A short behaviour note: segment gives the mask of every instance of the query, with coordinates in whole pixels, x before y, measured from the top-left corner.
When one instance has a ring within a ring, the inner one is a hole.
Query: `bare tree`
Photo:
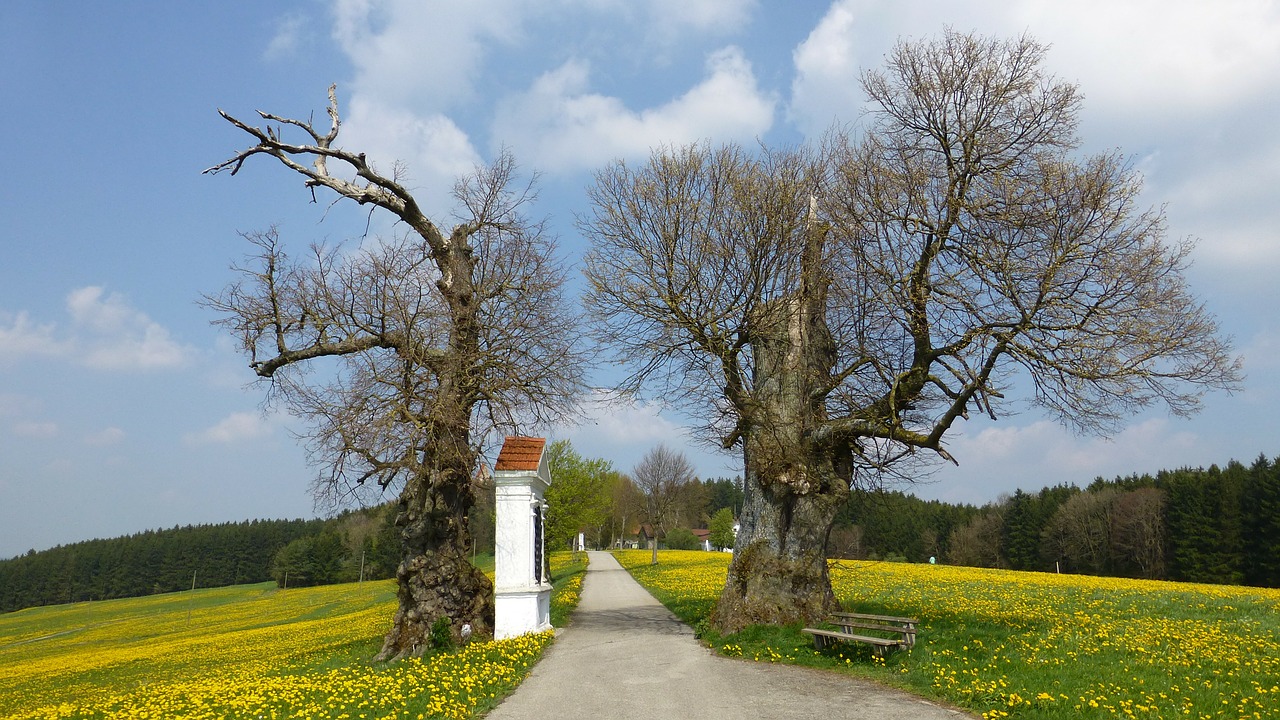
[[[1061,505],[1047,523],[1044,533],[1046,550],[1056,560],[1064,560],[1069,570],[1091,574],[1108,574],[1112,569],[1113,541],[1118,522],[1117,510],[1122,491],[1109,487],[1075,495]]]
[[[632,475],[634,484],[644,496],[646,520],[654,530],[654,539],[652,543],[652,564],[658,564],[657,535],[666,531],[673,512],[679,503],[686,488],[696,480],[693,468],[684,454],[659,445],[649,451],[635,468]]]
[[[460,221],[448,233],[427,217],[397,173],[382,175],[360,155],[335,146],[340,126],[335,87],[329,88],[328,127],[260,112],[265,129],[220,113],[256,143],[205,172],[236,172],[256,154],[273,158],[302,177],[313,198],[318,188],[392,214],[397,223],[395,236],[354,249],[314,247],[299,260],[287,255],[276,231],[247,235],[257,252],[238,269],[241,278],[205,302],[222,316],[217,322],[238,336],[256,374],[269,384],[270,397],[310,423],[307,438],[312,460],[322,468],[317,493],[336,498],[366,485],[398,492],[402,553],[397,572],[399,607],[379,658],[403,656],[423,648],[434,620],[447,616],[456,636],[467,622],[477,634],[492,630],[492,583],[468,562],[469,538],[467,515],[475,500],[471,482],[483,440],[492,432],[552,419],[569,407],[583,380],[573,317],[562,298],[563,271],[554,258],[554,243],[525,212],[534,198],[532,184],[519,184],[513,157],[504,151],[494,163],[458,180],[452,191]],[[297,143],[284,140],[290,130],[303,136]]]
[[[644,502],[643,496],[630,477],[620,473],[612,482],[610,492],[609,530],[611,547],[618,546],[631,534],[631,530],[638,523],[637,518],[643,514]]]
[[[835,526],[829,534],[826,553],[829,558],[856,560],[866,559],[867,555],[864,539],[864,528],[860,525]]]
[[[1161,402],[1177,415],[1192,413],[1206,389],[1237,387],[1241,370],[1212,318],[1185,286],[1188,243],[1167,244],[1162,213],[1135,208],[1140,179],[1117,154],[1074,159],[1079,90],[1042,72],[1044,47],[1026,37],[1006,41],[948,32],[937,40],[897,44],[883,70],[865,73],[861,81],[872,102],[871,120],[860,140],[836,129],[820,149],[661,148],[640,168],[619,162],[597,173],[581,228],[595,242],[585,264],[597,334],[632,371],[624,389],[650,388],[706,417],[704,437],[745,457],[745,503],[736,550],[714,618],[721,630],[818,617],[835,603],[822,550],[851,483],[877,483],[888,471],[906,477],[931,456],[955,462],[942,440],[957,421],[976,411],[998,418],[1014,383],[1030,385],[1032,401],[1078,431],[1107,432],[1133,410]]]
[[[949,538],[949,549],[946,560],[953,564],[974,567],[996,568],[1008,567],[1001,555],[1000,546],[1001,535],[1004,524],[1003,511],[1000,506],[990,506],[974,517],[966,524],[953,529]]]
[[[1161,579],[1165,577],[1164,561],[1166,552],[1164,515],[1166,498],[1163,490],[1156,488],[1139,488],[1117,497],[1114,508],[1113,555],[1120,569],[1131,572],[1144,579]]]

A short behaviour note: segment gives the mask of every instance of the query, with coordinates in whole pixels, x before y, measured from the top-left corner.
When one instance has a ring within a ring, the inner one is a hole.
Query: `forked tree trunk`
[[[801,277],[798,292],[765,304],[753,319],[754,389],[744,428],[744,509],[727,580],[712,620],[721,632],[734,632],[755,623],[780,624],[816,620],[836,605],[825,558],[826,545],[836,514],[849,496],[848,454],[815,442],[814,432],[826,419],[821,388],[829,381],[837,353],[825,318],[826,280],[820,265],[824,238],[820,228],[811,228],[801,260]]]
[[[781,422],[748,434],[745,454],[744,503],[741,524],[726,583],[713,616],[713,624],[723,633],[735,632],[751,624],[784,624],[815,621],[837,607],[829,576],[825,550],[834,519],[849,496],[847,474],[839,470],[830,453],[811,442],[799,421],[791,423]]]

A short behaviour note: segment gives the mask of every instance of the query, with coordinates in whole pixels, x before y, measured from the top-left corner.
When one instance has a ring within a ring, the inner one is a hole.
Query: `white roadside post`
[[[546,443],[545,438],[507,437],[496,461],[493,474],[496,503],[495,590],[495,638],[502,639],[551,629],[549,616],[551,584],[546,572],[544,532],[546,512],[544,494],[551,481],[545,455]]]

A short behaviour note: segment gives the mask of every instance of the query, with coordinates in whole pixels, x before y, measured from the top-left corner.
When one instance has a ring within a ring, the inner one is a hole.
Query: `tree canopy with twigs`
[[[644,515],[653,532],[651,545],[653,565],[658,563],[658,538],[673,528],[668,527],[672,513],[684,490],[696,481],[694,469],[684,454],[670,449],[663,445],[658,445],[647,452],[633,471],[631,480],[644,497]]]
[[[316,485],[318,494],[332,497],[369,487],[398,493],[402,556],[397,570],[399,609],[379,657],[403,656],[425,648],[434,621],[447,617],[456,637],[465,623],[480,635],[493,628],[493,595],[490,581],[469,563],[468,514],[475,501],[473,481],[482,441],[493,434],[555,419],[571,409],[582,386],[585,354],[575,331],[576,317],[563,295],[564,273],[543,223],[527,214],[535,197],[533,181],[521,182],[513,156],[504,151],[491,163],[458,180],[451,191],[461,221],[448,231],[426,216],[397,171],[384,176],[360,154],[336,147],[340,124],[335,87],[329,88],[329,127],[261,112],[264,129],[220,113],[256,143],[206,171],[237,173],[253,156],[269,156],[304,178],[304,186],[392,214],[393,235],[352,248],[313,246],[299,257],[289,255],[276,229],[245,235],[255,249],[248,262],[236,267],[240,278],[205,301],[239,340],[254,372],[268,385],[270,397],[308,423],[307,440],[312,459],[321,469]],[[301,143],[286,142],[288,131],[301,132]]]
[[[898,43],[881,68],[861,77],[872,108],[863,134],[835,128],[820,148],[762,149],[700,145],[658,149],[643,166],[618,161],[597,173],[581,228],[594,244],[585,264],[597,337],[631,370],[626,389],[653,388],[705,418],[704,437],[726,449],[740,448],[745,464],[745,500],[735,554],[714,619],[722,629],[819,617],[834,604],[824,554],[828,533],[852,482],[874,483],[887,472],[905,473],[928,456],[956,462],[943,442],[956,423],[976,412],[997,418],[1010,409],[1009,390],[1027,386],[1031,402],[1078,431],[1106,433],[1133,411],[1160,403],[1179,416],[1193,413],[1206,390],[1236,388],[1241,364],[1184,280],[1190,243],[1167,241],[1163,213],[1137,207],[1141,179],[1117,152],[1077,158],[1079,89],[1044,73],[1045,47],[1028,37],[1001,40],[948,31],[937,39]]]

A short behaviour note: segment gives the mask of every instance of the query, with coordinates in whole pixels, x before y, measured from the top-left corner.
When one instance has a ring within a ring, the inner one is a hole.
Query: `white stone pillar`
[[[550,629],[549,609],[551,585],[545,571],[545,527],[546,507],[543,494],[551,482],[545,456],[545,438],[508,437],[494,467],[496,508],[495,587],[495,638],[502,639]]]

